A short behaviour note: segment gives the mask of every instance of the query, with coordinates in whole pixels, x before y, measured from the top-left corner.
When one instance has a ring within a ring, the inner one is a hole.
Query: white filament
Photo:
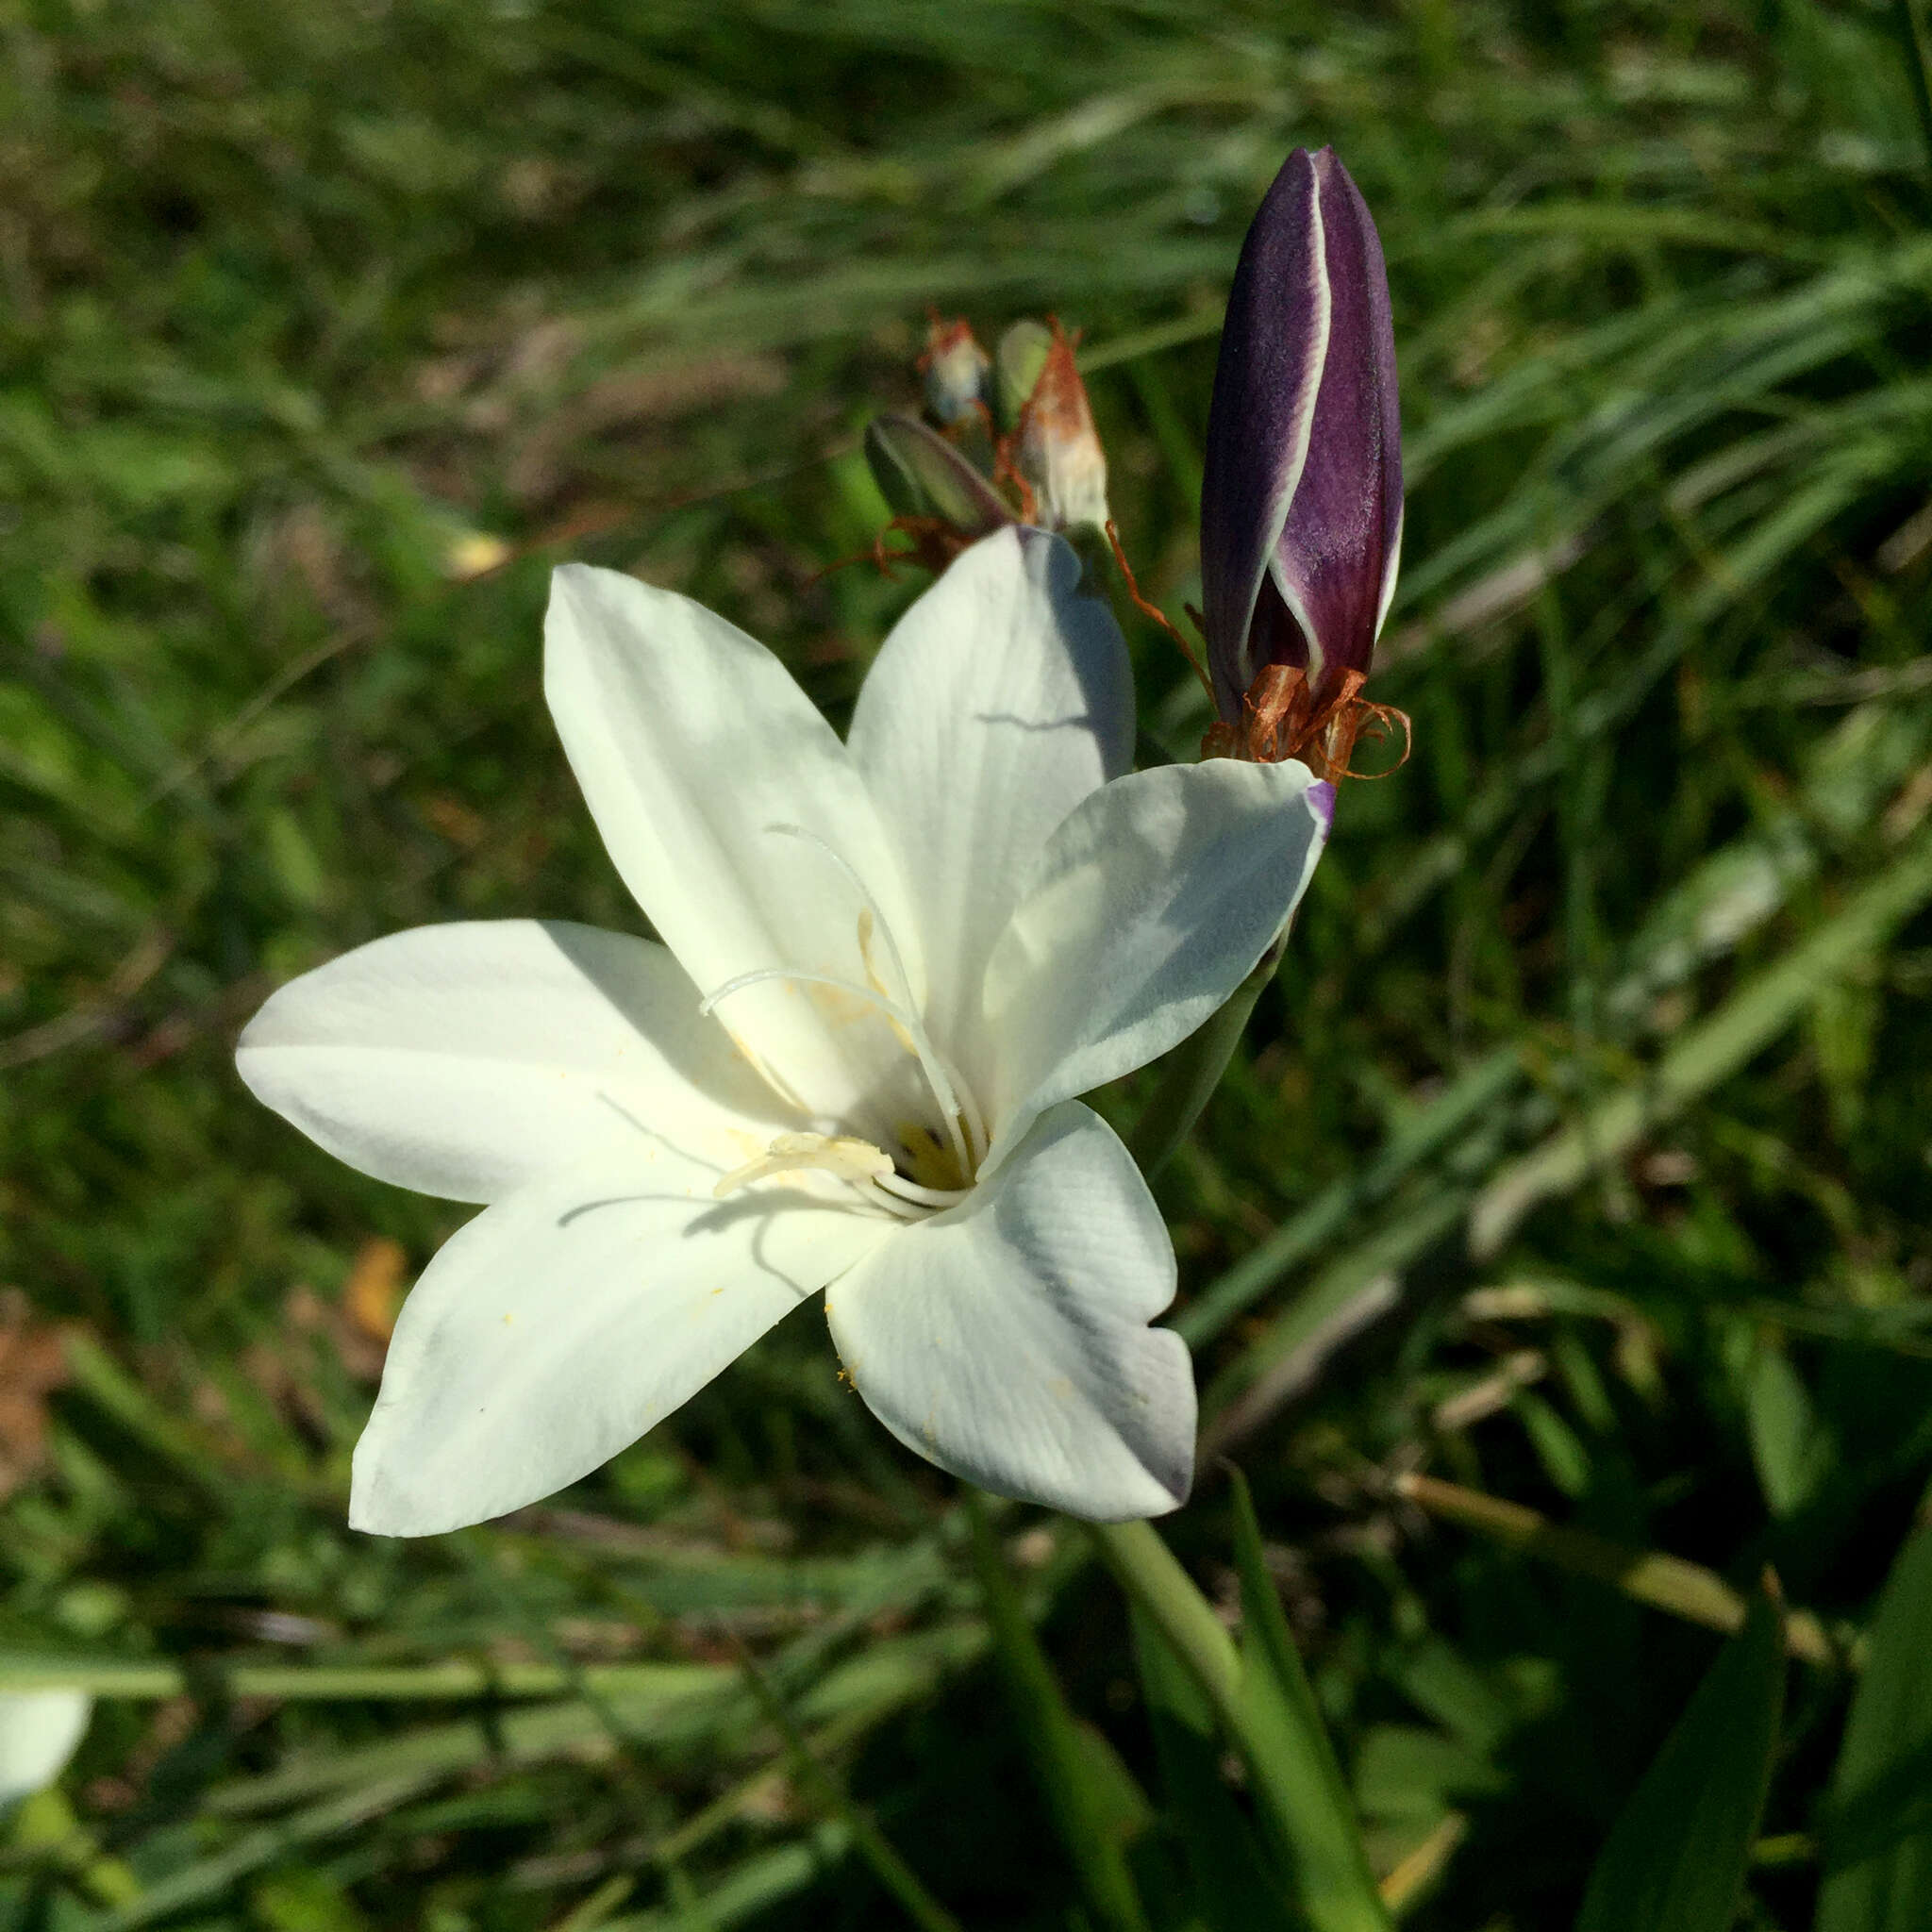
[[[954,1082],[958,1077],[940,1056],[917,1018],[878,991],[833,975],[776,966],[741,974],[716,989],[700,1003],[700,1013],[707,1016],[725,998],[761,983],[774,980],[824,986],[870,1002],[904,1030],[945,1120],[955,1156],[965,1174],[974,1172],[972,1159],[960,1127],[962,1111]]]
[[[806,826],[778,822],[766,827],[770,833],[801,840],[827,858],[858,895],[862,908],[859,935],[860,955],[871,974],[870,942],[873,932],[881,938],[901,995],[897,999],[882,985],[862,986],[832,975],[783,968],[764,969],[737,976],[708,995],[701,1004],[700,1013],[708,1014],[724,999],[755,984],[773,979],[824,986],[871,1002],[894,1024],[908,1044],[938,1104],[953,1154],[962,1174],[973,1174],[988,1147],[983,1119],[965,1081],[935,1043],[914,1009],[916,995],[896,941],[869,888],[852,865],[824,839]]]
[[[923,1210],[949,1208],[966,1198],[971,1190],[942,1190],[926,1187],[899,1174],[890,1156],[872,1143],[857,1138],[808,1133],[791,1133],[776,1136],[764,1153],[724,1174],[713,1187],[714,1196],[723,1199],[754,1182],[790,1172],[827,1171],[855,1190],[868,1203],[904,1219],[920,1219]]]

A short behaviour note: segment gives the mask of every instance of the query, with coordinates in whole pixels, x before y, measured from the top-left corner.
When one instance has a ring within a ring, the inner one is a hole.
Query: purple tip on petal
[[[1374,225],[1357,188],[1331,150],[1290,156],[1250,228],[1232,287],[1210,409],[1203,489],[1202,569],[1209,667],[1223,721],[1238,724],[1242,695],[1270,664],[1302,669],[1324,691],[1345,670],[1366,672],[1392,583],[1402,516],[1399,405],[1386,269]]]
[[[1320,824],[1324,839],[1332,829],[1336,802],[1335,787],[1329,781],[1318,780],[1308,786],[1303,794],[1310,810]]]

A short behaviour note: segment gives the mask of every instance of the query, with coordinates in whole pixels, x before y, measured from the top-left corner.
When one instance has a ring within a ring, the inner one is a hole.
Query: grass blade
[[[1740,1630],[1747,1621],[1748,1606],[1741,1595],[1713,1571],[1673,1556],[1632,1548],[1555,1524],[1524,1506],[1427,1476],[1407,1474],[1394,1484],[1399,1494],[1427,1509],[1536,1556],[1572,1574],[1592,1577],[1656,1609],[1726,1634]],[[1800,1609],[1785,1616],[1785,1642],[1791,1657],[1825,1666],[1841,1660],[1815,1616]]]
[[[1218,1617],[1150,1524],[1089,1524],[1090,1534],[1138,1611],[1145,1615],[1211,1704],[1224,1737],[1239,1751],[1247,1767],[1255,1800],[1285,1863],[1292,1869],[1295,1893],[1314,1932],[1387,1932],[1389,1921],[1366,1865],[1346,1791],[1259,1555],[1258,1534],[1243,1487],[1238,1493],[1245,1520],[1237,1534],[1242,1557],[1244,1607],[1253,1596],[1247,1648],[1239,1651]]]
[[[762,1711],[779,1732],[800,1783],[820,1794],[883,1890],[895,1899],[920,1932],[960,1932],[958,1922],[934,1898],[868,1812],[857,1806],[842,1783],[826,1769],[749,1652],[741,1651],[741,1666]]]
[[[1932,1922],[1932,1650],[1925,1638],[1932,1622],[1932,1530],[1920,1529],[1897,1558],[1878,1606],[1864,1678],[1853,1702],[1823,1834],[1826,1874],[1821,1894],[1815,1932],[1911,1932]]]
[[[1222,1772],[1224,1753],[1211,1703],[1146,1612],[1136,1605],[1132,1618],[1135,1655],[1160,1769],[1164,1806],[1180,1837],[1195,1906],[1208,1932],[1250,1932],[1250,1928],[1286,1922],[1292,1908],[1285,1874],[1273,1870],[1263,1846],[1224,1784]]]
[[[1588,1174],[1624,1152],[1653,1125],[1674,1115],[1736,1071],[1790,1024],[1817,992],[1875,949],[1932,897],[1932,834],[1921,833],[1891,865],[1846,906],[1675,1044],[1641,1083],[1625,1088],[1493,1178],[1472,1210],[1470,1246],[1478,1260],[1494,1257],[1535,1206],[1577,1185]]]
[[[976,1498],[968,1491],[966,1502],[995,1657],[1022,1741],[1088,1905],[1100,1924],[1118,1932],[1150,1932],[1124,1855],[1125,1840],[1147,1813],[1141,1798],[1139,1817],[1129,1815],[1121,1803],[1124,1770],[1112,1776],[1094,1760],[1097,1737],[1084,1733],[1067,1704],[1023,1607],[995,1534]]]
[[[1785,1654],[1779,1608],[1768,1592],[1755,1598],[1741,1633],[1724,1647],[1620,1817],[1591,1875],[1576,1932],[1727,1932],[1736,1914],[1774,1757],[1783,1702]]]
[[[1235,1552],[1243,1612],[1241,1696],[1246,1714],[1246,1742],[1266,1813],[1291,1859],[1301,1903],[1315,1932],[1382,1932],[1391,1923],[1369,1870],[1351,1799],[1265,1562],[1259,1528],[1247,1485],[1238,1471],[1230,1471],[1235,1510]]]

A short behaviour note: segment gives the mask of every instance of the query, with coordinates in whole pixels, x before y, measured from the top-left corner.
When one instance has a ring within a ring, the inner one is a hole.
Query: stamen
[[[985,1159],[990,1144],[983,1118],[969,1086],[960,1078],[958,1082],[958,1091],[962,1104],[964,1126],[972,1157],[964,1171],[969,1174],[975,1174],[980,1163]]]
[[[881,1191],[897,1195],[921,1207],[942,1209],[956,1206],[969,1196],[970,1189],[947,1190],[931,1188],[913,1181],[895,1172],[877,1177],[876,1185]]]
[[[714,1196],[722,1199],[755,1181],[786,1173],[811,1170],[830,1172],[852,1188],[865,1204],[904,1221],[918,1221],[932,1204],[915,1201],[891,1191],[887,1184],[895,1178],[894,1163],[882,1150],[858,1138],[795,1133],[777,1136],[764,1154],[727,1174],[714,1185]]]
[[[776,967],[756,970],[734,977],[700,1000],[700,1017],[708,1017],[721,1002],[755,985],[774,980],[824,986],[871,1003],[898,1024],[907,1025],[911,1017],[881,991],[835,975],[797,969]]]
[[[933,1045],[918,1020],[876,989],[862,986],[835,975],[774,967],[741,974],[715,990],[699,1003],[700,1016],[708,1016],[721,1001],[754,985],[774,980],[823,985],[872,1003],[905,1032],[931,1089],[941,1108],[954,1153],[964,1174],[976,1171],[960,1124],[964,1111],[957,1090],[947,1075],[951,1070]],[[975,1108],[971,1118],[978,1119]]]
[[[725,1174],[714,1186],[714,1196],[723,1199],[752,1182],[781,1173],[811,1169],[826,1171],[862,1189],[894,1173],[892,1161],[882,1150],[856,1137],[830,1137],[810,1133],[786,1133],[774,1138],[764,1154]]]
[[[890,998],[889,992],[874,963],[872,950],[875,921],[872,908],[861,907],[858,923],[858,943],[868,984],[881,997]],[[916,1055],[917,1047],[909,1035],[897,1020],[889,1018],[889,1024],[906,1050]]]
[[[911,984],[890,926],[870,890],[853,866],[830,843],[808,828],[793,823],[780,822],[770,825],[765,829],[778,835],[795,838],[813,846],[837,868],[858,895],[889,954],[892,968],[898,978],[905,1004],[909,1007],[914,999]]]
[[[865,993],[849,982],[773,969],[772,975],[828,986],[874,1000],[916,1057],[939,1107],[954,1155],[963,1174],[974,1174],[988,1149],[984,1124],[965,1082],[951,1062],[941,1053],[913,1009],[916,994],[890,925],[866,884],[850,862],[820,835],[796,823],[777,822],[766,830],[803,841],[827,858],[858,895],[862,906],[858,933],[859,951],[868,974],[875,977],[870,955],[874,935],[882,941],[903,995],[903,1002],[891,999],[885,987],[875,985]],[[700,1008],[705,1012],[727,992],[752,981],[748,975],[715,992]]]

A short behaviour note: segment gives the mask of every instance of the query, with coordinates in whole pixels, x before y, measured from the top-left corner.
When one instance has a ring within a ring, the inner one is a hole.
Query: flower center
[[[833,861],[861,897],[856,936],[866,984],[818,972],[774,967],[741,974],[711,991],[701,1003],[700,1013],[709,1014],[724,1000],[756,985],[775,981],[825,987],[850,995],[874,1008],[914,1059],[937,1107],[939,1125],[924,1121],[900,1123],[897,1135],[902,1152],[896,1158],[871,1141],[855,1136],[796,1131],[775,1136],[764,1154],[724,1175],[713,1191],[721,1198],[746,1185],[782,1173],[814,1170],[832,1173],[873,1207],[911,1220],[964,1200],[989,1147],[983,1118],[958,1069],[937,1046],[917,1011],[902,956],[869,891],[850,865],[824,841],[801,826],[779,824],[769,830],[808,841]],[[899,991],[895,997],[874,955],[877,940]]]

